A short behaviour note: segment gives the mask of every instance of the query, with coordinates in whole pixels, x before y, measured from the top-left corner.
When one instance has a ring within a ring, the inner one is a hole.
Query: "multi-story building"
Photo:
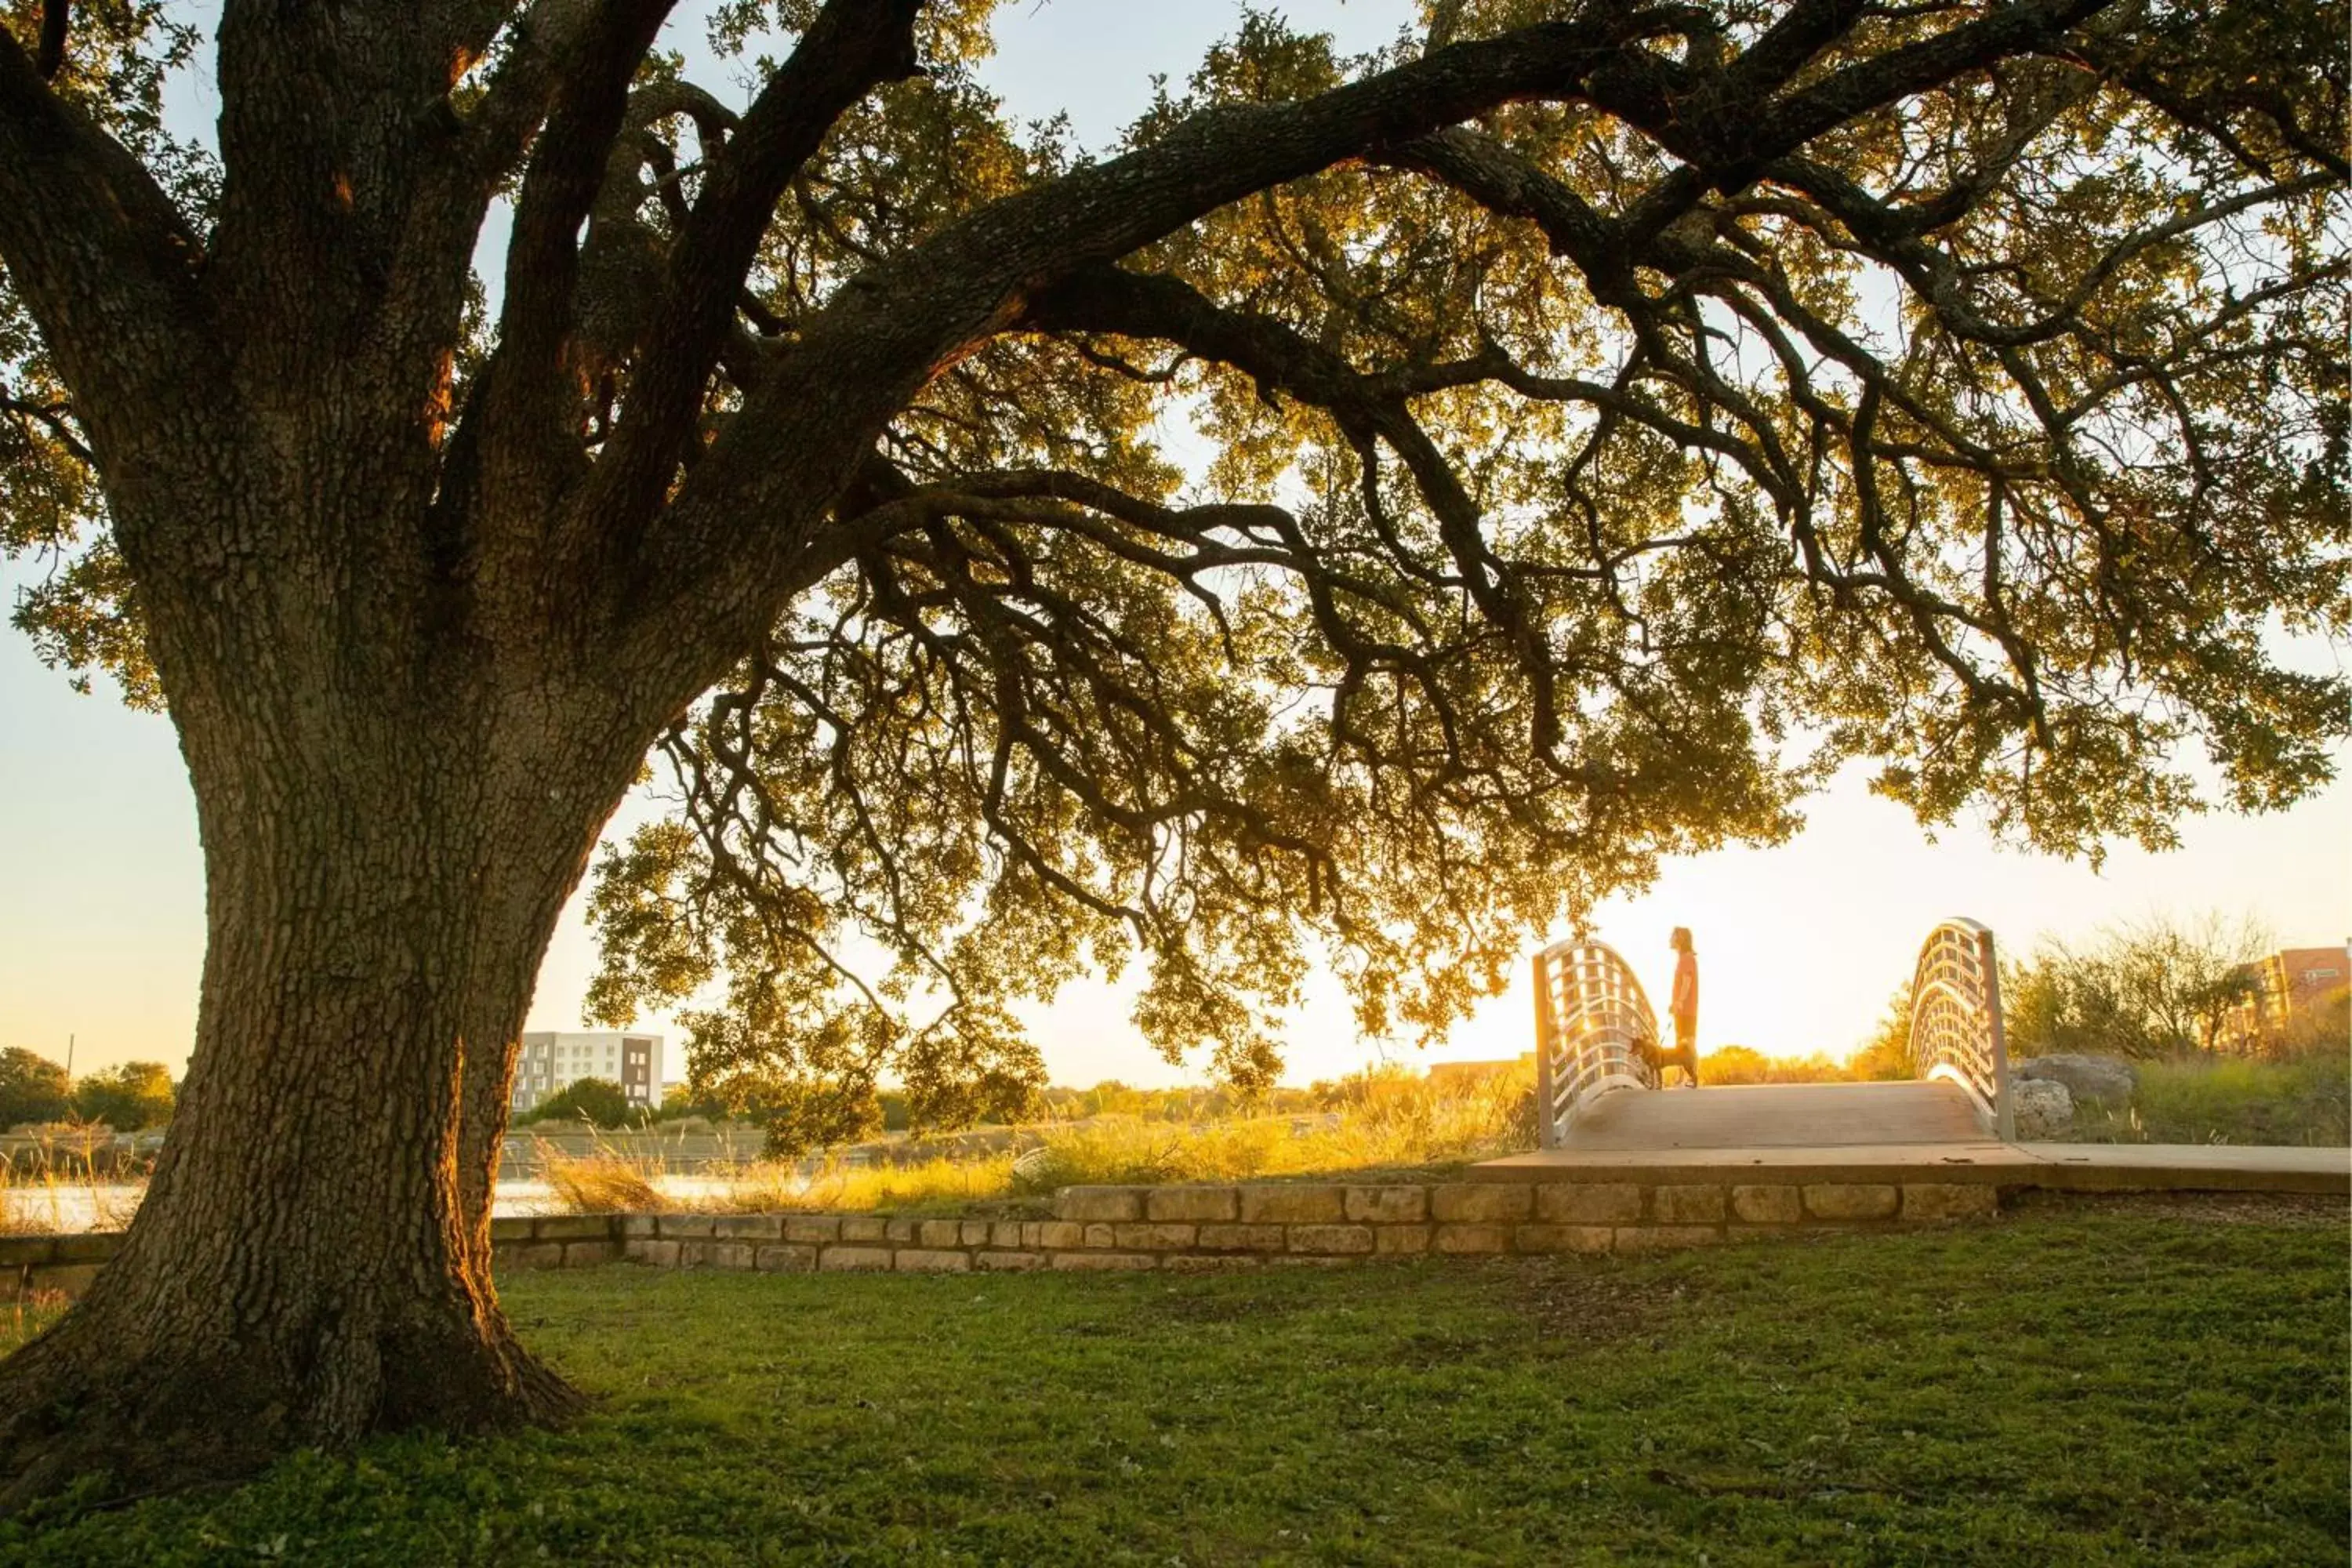
[[[657,1034],[628,1032],[541,1032],[523,1034],[509,1109],[515,1112],[527,1111],[580,1079],[597,1078],[619,1083],[630,1105],[654,1108],[659,1105],[663,1089],[663,1037]]]
[[[2290,1026],[2299,1016],[2317,1010],[2326,1000],[2344,992],[2352,979],[2352,943],[2345,946],[2283,950],[2241,967],[2247,993],[2224,1025],[2223,1040],[2230,1048],[2250,1049]]]

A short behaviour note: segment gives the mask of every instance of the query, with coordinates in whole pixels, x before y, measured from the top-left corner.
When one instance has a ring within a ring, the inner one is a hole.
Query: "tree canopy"
[[[173,1120],[177,1093],[167,1068],[159,1063],[132,1061],[84,1076],[73,1087],[72,1106],[78,1117],[87,1122],[102,1123],[121,1133],[162,1127]]]
[[[0,1131],[26,1123],[46,1123],[64,1121],[72,1111],[71,1085],[65,1068],[27,1049],[14,1047],[0,1050]]]
[[[2059,853],[2168,841],[2184,811],[2281,806],[2321,784],[2348,721],[2346,683],[2283,668],[2274,636],[2346,630],[2345,85],[2338,11],[2315,0],[1944,3],[1431,0],[1420,27],[1359,58],[1259,11],[1105,150],[1081,153],[1063,124],[1015,125],[979,80],[993,0],[718,5],[714,44],[761,62],[751,100],[693,82],[651,43],[666,4],[450,5],[458,72],[428,127],[459,151],[351,209],[385,260],[462,255],[493,187],[515,204],[497,309],[460,264],[359,322],[427,419],[431,539],[480,576],[572,584],[615,643],[692,641],[708,691],[663,727],[651,761],[675,807],[598,861],[599,1016],[686,1001],[697,1082],[829,1115],[898,1074],[923,1121],[957,1121],[1017,1103],[1041,1079],[1014,1010],[1086,972],[1143,967],[1137,1026],[1246,1085],[1276,1072],[1272,1021],[1320,955],[1346,980],[1366,1031],[1436,1033],[1499,984],[1528,936],[1649,877],[1660,856],[1788,835],[1805,791],[1854,757],[1930,825],[1980,809],[2001,834]],[[163,701],[100,454],[133,447],[78,390],[41,254],[19,240],[0,289],[0,529],[54,567],[16,615],[57,664],[115,671],[133,701]],[[11,0],[10,92],[31,76],[147,166],[133,203],[155,272],[221,273],[236,261],[239,99],[225,102],[220,168],[162,125],[158,73],[193,47],[152,0],[74,6],[70,47],[41,65],[53,5]],[[511,535],[473,522],[520,495],[546,521]]]

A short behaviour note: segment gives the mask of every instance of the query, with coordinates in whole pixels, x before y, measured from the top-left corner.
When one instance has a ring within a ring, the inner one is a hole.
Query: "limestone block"
[[[1374,1249],[1373,1232],[1370,1226],[1345,1225],[1293,1225],[1287,1230],[1287,1248],[1289,1252],[1323,1255],[1352,1255],[1371,1253]]]
[[[774,1240],[782,1238],[783,1219],[781,1215],[740,1215],[719,1216],[715,1220],[713,1233],[715,1237],[727,1240]]]
[[[885,1237],[889,1242],[898,1245],[913,1245],[918,1241],[920,1222],[911,1218],[892,1218],[886,1221]]]
[[[1652,1214],[1654,1220],[1666,1225],[1719,1224],[1727,1213],[1726,1191],[1722,1185],[1707,1184],[1663,1184],[1653,1189]]]
[[[1164,1258],[1162,1266],[1165,1270],[1177,1273],[1201,1273],[1229,1272],[1261,1268],[1261,1258],[1245,1254],[1220,1255],[1176,1254]]]
[[[966,1220],[961,1223],[960,1244],[967,1247],[986,1245],[990,1242],[992,1228],[990,1222],[982,1220]]]
[[[1721,1231],[1715,1226],[1701,1225],[1658,1225],[1654,1226],[1617,1227],[1613,1234],[1615,1250],[1621,1252],[1650,1252],[1715,1244],[1724,1239]]]
[[[658,1267],[677,1267],[681,1243],[674,1240],[658,1240],[632,1237],[624,1244],[624,1257],[629,1260]]]
[[[1027,1227],[1023,1221],[1000,1221],[990,1226],[990,1244],[998,1248],[1017,1250],[1030,1244],[1024,1240]]]
[[[969,1272],[972,1266],[971,1258],[963,1251],[929,1248],[899,1248],[895,1255],[895,1269],[901,1272]]]
[[[1799,1188],[1792,1184],[1738,1184],[1731,1189],[1732,1212],[1740,1221],[1751,1224],[1781,1224],[1795,1223],[1803,1217],[1803,1205]]]
[[[564,1268],[573,1268],[599,1266],[613,1261],[618,1255],[619,1243],[607,1239],[562,1243]]]
[[[843,1222],[836,1216],[790,1216],[785,1219],[782,1233],[783,1240],[799,1245],[821,1246],[841,1238]]]
[[[2052,1079],[2019,1079],[2011,1084],[2017,1140],[2029,1142],[2063,1141],[2072,1131],[2074,1116],[2073,1099],[2066,1084]]]
[[[1432,1211],[1438,1221],[1453,1223],[1488,1224],[1517,1222],[1528,1219],[1531,1206],[1531,1188],[1525,1184],[1498,1182],[1444,1184],[1434,1187],[1431,1194]]]
[[[58,1236],[51,1239],[48,1255],[51,1261],[57,1263],[102,1263],[111,1258],[119,1249],[121,1240],[121,1233],[97,1232]],[[599,1219],[599,1229],[591,1234],[601,1236],[607,1234]]]
[[[818,1247],[812,1245],[786,1243],[761,1246],[756,1250],[755,1268],[761,1272],[811,1272],[817,1267]]]
[[[494,1262],[517,1269],[532,1269],[562,1267],[563,1259],[563,1246],[559,1242],[531,1242],[500,1249],[495,1254]]]
[[[52,1264],[33,1269],[32,1290],[36,1293],[77,1298],[84,1294],[102,1267],[100,1263],[87,1262],[69,1264]]]
[[[1154,1222],[1232,1222],[1237,1217],[1239,1198],[1236,1189],[1231,1186],[1176,1186],[1151,1190],[1145,1198],[1145,1216]]]
[[[1045,1267],[1046,1259],[1044,1254],[1033,1251],[991,1250],[978,1253],[974,1258],[975,1265],[981,1271],[998,1272],[1016,1272],[1035,1270]]]
[[[659,1235],[665,1238],[677,1239],[707,1238],[712,1236],[715,1223],[714,1216],[706,1215],[664,1214],[657,1216]]]
[[[44,1236],[27,1236],[16,1237],[0,1236],[0,1271],[12,1271],[26,1267],[36,1267],[51,1261],[54,1256],[54,1237]],[[499,1239],[528,1239],[529,1232],[527,1227],[519,1237],[504,1237]],[[528,1220],[524,1220],[517,1222],[528,1226]]]
[[[843,1242],[867,1244],[883,1242],[887,1237],[887,1223],[879,1216],[845,1216],[839,1222],[838,1238]]]
[[[747,1271],[752,1269],[755,1263],[757,1247],[750,1242],[714,1241],[702,1244],[708,1267],[723,1269]]]
[[[1547,1224],[1529,1224],[1517,1226],[1513,1235],[1517,1251],[1524,1253],[1552,1254],[1559,1253],[1597,1253],[1609,1251],[1612,1245],[1612,1227],[1601,1226]]]
[[[659,1236],[659,1216],[652,1214],[634,1214],[618,1216],[620,1234],[624,1238],[637,1237],[654,1237]],[[498,1238],[498,1226],[512,1222],[493,1220],[493,1240]]]
[[[1433,1239],[1434,1249],[1439,1253],[1455,1255],[1499,1254],[1511,1250],[1513,1226],[1502,1224],[1451,1223],[1437,1226]]]
[[[1061,1189],[1055,1196],[1054,1212],[1057,1219],[1082,1222],[1111,1222],[1132,1221],[1142,1217],[1142,1189],[1129,1186],[1073,1186]]]
[[[1271,1224],[1204,1224],[1198,1227],[1196,1245],[1207,1252],[1270,1252],[1281,1250],[1285,1244],[1284,1226]]]
[[[606,1215],[542,1215],[533,1221],[535,1239],[562,1241],[607,1238],[612,1235],[613,1218]]]
[[[1903,1184],[1901,1215],[1906,1221],[1941,1221],[1991,1217],[1998,1210],[1998,1191],[1993,1185],[1979,1184],[1937,1184],[1918,1183]]]
[[[1432,1244],[1433,1226],[1423,1225],[1381,1225],[1373,1228],[1376,1255],[1396,1257],[1418,1255],[1428,1251]]]
[[[493,1217],[490,1223],[490,1237],[493,1244],[526,1241],[532,1238],[534,1220],[528,1216]],[[634,1220],[640,1220],[647,1226],[645,1234],[652,1234],[650,1219],[641,1216],[630,1216]],[[18,1261],[0,1252],[0,1265]]]
[[[1117,1246],[1116,1230],[1113,1225],[1107,1223],[1090,1223],[1084,1226],[1084,1246],[1089,1248],[1104,1249]]]
[[[1352,1186],[1344,1190],[1345,1218],[1356,1223],[1418,1225],[1429,1218],[1429,1196],[1427,1187],[1416,1185],[1395,1185],[1388,1186]]]
[[[1124,1250],[1171,1251],[1191,1248],[1196,1242],[1196,1227],[1190,1224],[1158,1224],[1139,1222],[1112,1226],[1114,1245]]]
[[[1816,1184],[1803,1186],[1803,1204],[1810,1216],[1819,1219],[1837,1221],[1875,1220],[1892,1217],[1897,1210],[1898,1190],[1894,1184]]]
[[[1338,1186],[1295,1184],[1244,1185],[1238,1189],[1240,1220],[1249,1224],[1328,1224],[1340,1222],[1344,1216],[1343,1189]]]
[[[956,1247],[961,1244],[961,1223],[954,1219],[924,1220],[918,1225],[916,1239],[925,1248]]]
[[[1030,1247],[1060,1249],[1076,1248],[1084,1246],[1086,1226],[1074,1222],[1052,1221],[1048,1222],[1033,1222],[1024,1226],[1024,1244]]]
[[[1111,1252],[1072,1252],[1055,1255],[1050,1265],[1054,1269],[1066,1271],[1138,1271],[1156,1268],[1159,1260],[1151,1255]]]
[[[1535,1213],[1540,1221],[1555,1224],[1581,1225],[1609,1225],[1631,1222],[1640,1218],[1643,1189],[1632,1183],[1573,1183],[1545,1184],[1535,1189]]]
[[[892,1266],[892,1250],[885,1247],[835,1245],[824,1247],[819,1256],[819,1268],[824,1271],[887,1271]]]

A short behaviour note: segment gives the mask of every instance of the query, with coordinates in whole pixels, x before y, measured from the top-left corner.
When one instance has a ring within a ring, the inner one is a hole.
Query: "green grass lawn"
[[[2256,1220],[2181,1217],[2144,1206],[2040,1208],[1973,1229],[1763,1245],[1646,1259],[1283,1270],[1230,1277],[761,1277],[614,1268],[512,1279],[505,1295],[530,1339],[602,1400],[576,1430],[470,1445],[388,1440],[349,1460],[301,1456],[240,1490],[0,1530],[0,1561],[41,1563],[2342,1563],[2347,1552],[2347,1267],[2343,1210],[2273,1208]]]

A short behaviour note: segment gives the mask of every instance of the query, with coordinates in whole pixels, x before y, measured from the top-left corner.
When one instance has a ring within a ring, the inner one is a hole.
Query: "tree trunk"
[[[341,1447],[373,1432],[418,1426],[468,1432],[564,1417],[580,1398],[515,1342],[491,1284],[487,1205],[514,1043],[551,928],[651,734],[631,734],[613,701],[452,679],[427,702],[335,679],[287,692],[257,670],[232,709],[212,681],[174,708],[196,788],[207,869],[208,941],[196,1040],[173,1134],[121,1250],[63,1321],[0,1366],[0,1510],[56,1489],[77,1474],[110,1470],[117,1486],[144,1490],[242,1474],[298,1446]]]

